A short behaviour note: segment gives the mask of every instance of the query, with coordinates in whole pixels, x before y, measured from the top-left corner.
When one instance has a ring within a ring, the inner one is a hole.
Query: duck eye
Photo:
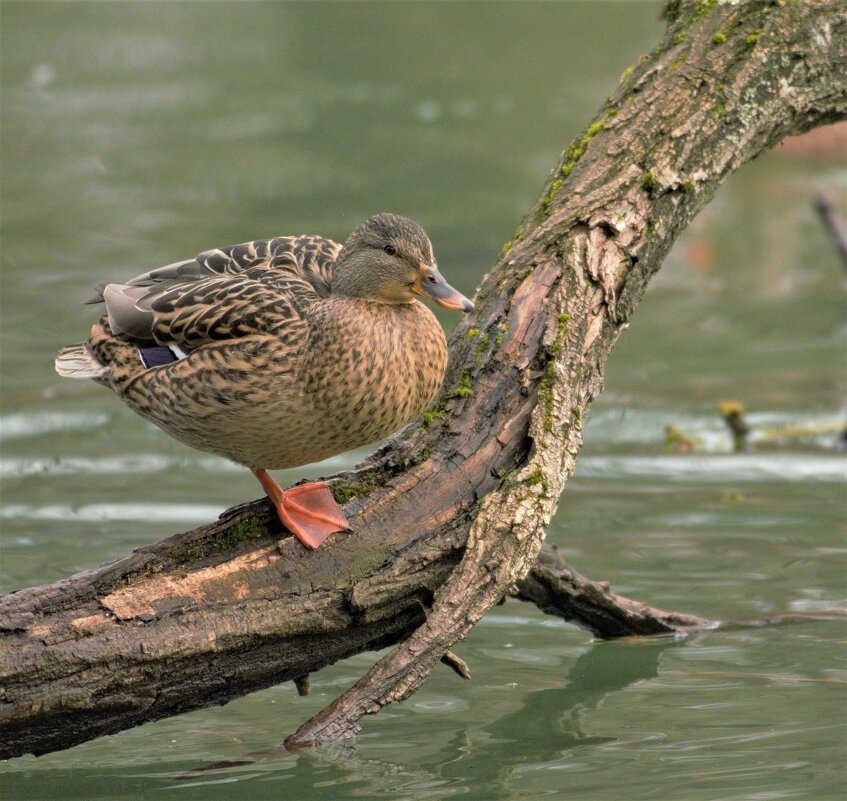
[[[395,247],[392,245],[388,244],[383,247],[384,252],[389,255],[391,256],[396,255],[397,252]]]

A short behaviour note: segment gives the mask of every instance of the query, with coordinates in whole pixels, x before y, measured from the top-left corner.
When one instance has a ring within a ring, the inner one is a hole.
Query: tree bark
[[[352,735],[361,717],[414,692],[439,660],[464,670],[450,651],[490,607],[510,593],[590,628],[600,636],[680,632],[710,624],[701,618],[662,612],[623,598],[575,573],[541,542],[582,443],[581,423],[600,388],[607,355],[676,237],[729,174],[785,137],[847,115],[847,10],[842,2],[746,2],[735,5],[706,0],[674,0],[667,6],[668,29],[655,51],[635,65],[589,127],[563,155],[539,197],[479,289],[475,312],[458,327],[451,340],[449,372],[437,404],[354,470],[329,480],[353,527],[311,553],[283,533],[265,499],[231,509],[217,522],[138,550],[123,559],[53,584],[9,594],[0,602],[0,754],[46,753],[158,718],[218,703],[291,678],[304,688],[307,674],[351,654],[398,644],[352,687],[288,739],[290,748]]]

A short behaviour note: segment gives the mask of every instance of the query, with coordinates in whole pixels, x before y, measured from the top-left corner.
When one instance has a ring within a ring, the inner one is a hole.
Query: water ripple
[[[774,454],[674,455],[586,457],[577,462],[576,477],[593,479],[652,478],[682,482],[806,482],[810,481],[829,482],[842,482],[847,480],[847,459],[839,455],[817,455],[790,453]]]
[[[75,507],[65,504],[37,506],[22,504],[8,504],[0,510],[0,519],[57,520],[87,522],[98,522],[116,520],[171,523],[200,523],[216,519],[224,509],[220,505],[186,504],[107,503],[103,504],[91,504]]]
[[[0,459],[0,477],[55,476],[82,474],[102,475],[119,473],[130,474],[156,473],[179,464],[179,460],[160,455],[150,454],[134,454],[126,456],[95,458],[75,457],[53,458],[8,458]]]
[[[33,436],[60,431],[68,431],[93,428],[103,425],[109,420],[109,414],[98,412],[41,412],[37,413],[18,413],[0,416],[0,439],[13,439]]]

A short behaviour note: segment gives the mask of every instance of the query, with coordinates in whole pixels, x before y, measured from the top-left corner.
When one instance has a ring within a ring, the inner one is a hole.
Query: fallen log
[[[783,138],[847,116],[847,11],[841,2],[751,2],[727,4],[701,0],[673,0],[667,6],[668,28],[654,52],[633,67],[593,121],[561,157],[544,189],[478,290],[475,312],[457,328],[451,340],[449,373],[436,405],[353,471],[328,479],[353,528],[310,553],[283,532],[265,499],[231,509],[214,523],[138,550],[125,558],[61,581],[7,595],[0,603],[0,756],[46,753],[162,717],[218,703],[290,678],[305,690],[308,674],[350,654],[396,645],[362,679],[287,739],[290,748],[352,735],[360,718],[414,692],[440,660],[464,672],[450,650],[493,605],[510,593],[588,627],[601,637],[678,632],[711,625],[699,617],[651,610],[575,573],[541,542],[582,443],[582,422],[602,385],[606,357],[677,236],[733,171]]]

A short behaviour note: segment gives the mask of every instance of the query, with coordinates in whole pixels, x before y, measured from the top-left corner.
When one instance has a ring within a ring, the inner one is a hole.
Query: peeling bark
[[[414,692],[440,660],[461,674],[467,668],[449,651],[493,605],[510,593],[607,636],[681,632],[710,625],[700,618],[651,609],[577,575],[541,542],[581,446],[581,422],[602,386],[603,366],[611,348],[676,237],[731,172],[784,138],[847,115],[847,12],[840,2],[747,2],[736,5],[680,0],[668,4],[668,31],[652,55],[637,63],[582,136],[563,154],[545,189],[480,287],[474,312],[452,335],[449,373],[437,404],[354,471],[328,480],[353,527],[311,553],[283,533],[265,499],[229,510],[219,521],[139,550],[118,561],[56,583],[7,595],[0,603],[0,756],[49,752],[148,721],[228,700],[287,679],[306,690],[308,673],[355,653],[396,644],[362,679],[288,739],[291,748],[354,734],[360,718]]]

